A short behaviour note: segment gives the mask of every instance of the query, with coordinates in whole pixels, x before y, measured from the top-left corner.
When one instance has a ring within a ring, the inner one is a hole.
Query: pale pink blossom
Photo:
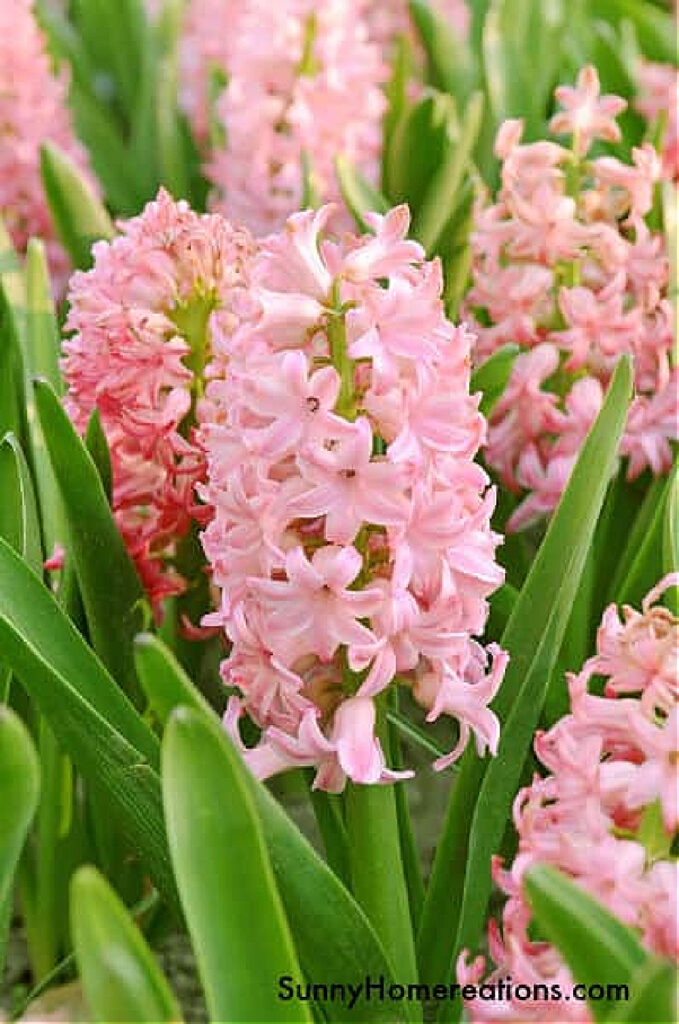
[[[490,418],[486,460],[504,484],[522,498],[507,524],[508,531],[523,529],[551,512],[562,494],[621,354],[633,356],[636,394],[631,405],[620,449],[630,481],[649,468],[655,476],[668,473],[679,425],[679,388],[671,357],[673,346],[672,313],[668,298],[669,269],[663,236],[643,220],[651,211],[661,164],[650,143],[633,149],[631,163],[606,155],[589,160],[588,151],[593,138],[613,139],[616,116],[625,101],[599,96],[595,69],[584,68],[575,89],[559,88],[556,95],[569,109],[552,120],[552,130],[573,135],[574,153],[545,139],[522,145],[522,121],[506,121],[497,134],[496,151],[502,160],[501,187],[493,205],[477,205],[471,240],[474,257],[472,283],[464,305],[477,336],[474,357],[479,364],[507,343],[521,346],[507,385]]]
[[[193,518],[203,521],[208,511],[199,505],[193,489],[205,470],[205,458],[193,435],[200,413],[205,368],[211,353],[211,323],[218,319],[222,330],[231,331],[237,319],[236,308],[246,280],[246,268],[254,247],[248,235],[216,215],[198,215],[163,191],[138,217],[120,224],[120,235],[112,242],[96,243],[92,270],[73,274],[69,295],[70,308],[62,367],[68,387],[66,406],[78,429],[84,433],[93,410],[98,410],[111,453],[113,476],[113,513],[157,614],[165,597],[182,590],[183,582],[173,566],[177,543],[188,533]]]
[[[679,573],[666,576],[644,599],[641,613],[625,606],[622,621],[614,604],[606,610],[597,638],[597,652],[569,682],[571,712],[547,732],[536,734],[535,753],[547,772],[522,789],[514,802],[514,821],[518,834],[518,852],[509,868],[503,869],[498,857],[493,864],[493,879],[506,897],[501,928],[491,920],[487,943],[495,966],[487,981],[510,975],[514,985],[558,982],[564,994],[571,990],[574,981],[556,949],[536,939],[530,908],[523,893],[523,878],[530,867],[540,862],[554,865],[638,933],[648,951],[678,961],[677,864],[670,851],[678,830],[677,797],[679,754],[677,663],[679,651],[679,622],[671,612],[657,603],[668,588],[679,584]],[[511,1000],[466,1004],[471,1022],[546,1021],[554,1019],[548,1002]],[[483,957],[469,963],[466,950],[457,963],[458,981],[480,983],[485,969]],[[591,1020],[585,1004],[576,1009],[569,1000],[559,1003],[559,1020]],[[588,692],[594,676],[604,676],[604,697]]]
[[[283,231],[264,240],[250,269],[255,306],[236,331],[217,331],[201,436],[208,461],[207,481],[198,492],[215,511],[201,538],[222,600],[205,624],[222,625],[233,649],[222,667],[223,679],[241,692],[238,714],[244,709],[263,731],[259,745],[243,752],[247,762],[261,778],[296,765],[316,766],[315,786],[335,792],[349,780],[369,785],[406,777],[390,771],[377,737],[386,689],[407,685],[432,719],[446,713],[460,721],[460,743],[434,766],[441,769],[461,754],[472,733],[480,754],[496,751],[499,725],[490,705],[504,674],[506,654],[479,645],[488,612],[487,598],[504,580],[494,554],[500,538],[489,529],[495,496],[482,469],[472,462],[484,437],[485,424],[469,391],[469,335],[443,316],[441,267],[426,262],[420,245],[407,240],[408,214],[404,207],[371,219],[374,235],[338,238],[330,233],[331,207],[291,215]]]
[[[578,156],[584,156],[588,151],[593,139],[602,139],[611,142],[620,141],[621,133],[616,118],[627,106],[626,101],[617,95],[600,95],[600,84],[597,71],[591,64],[579,71],[576,87],[560,86],[555,90],[556,99],[564,109],[553,117],[550,123],[550,131],[557,135],[572,135],[574,139],[575,151]]]
[[[231,21],[228,16],[230,0],[222,0],[219,12],[196,41],[191,59],[201,67],[206,34],[222,32],[229,37],[225,55],[229,82],[217,101],[215,115],[224,136],[223,143],[213,148],[205,169],[214,187],[214,206],[261,236],[282,227],[287,217],[304,204],[305,174],[321,202],[340,197],[333,161],[342,153],[370,180],[377,183],[381,142],[381,120],[386,106],[381,88],[388,71],[379,47],[370,39],[360,0],[326,0],[321,6],[308,0],[279,0],[274,6],[262,0],[241,0]],[[199,128],[204,131],[204,114],[200,114]]]
[[[0,216],[7,227],[15,247],[23,254],[30,237],[39,237],[45,242],[56,295],[62,295],[70,267],[69,258],[56,237],[54,226],[42,185],[40,167],[40,147],[47,141],[55,143],[74,161],[96,192],[96,186],[90,173],[86,152],[75,137],[67,104],[68,78],[65,68],[55,69],[48,53],[46,40],[35,19],[30,0],[1,0],[0,14]]]

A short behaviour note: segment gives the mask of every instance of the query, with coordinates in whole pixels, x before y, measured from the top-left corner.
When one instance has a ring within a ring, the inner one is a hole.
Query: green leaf
[[[470,383],[470,393],[474,394],[480,391],[482,396],[479,408],[485,417],[489,417],[495,405],[501,396],[508,381],[519,349],[518,345],[508,344],[503,346],[498,350],[476,369],[472,373]]]
[[[128,910],[104,878],[95,868],[86,866],[79,869],[71,882],[71,927],[78,968],[92,1020],[101,1022],[120,1021],[133,1021],[139,1024],[156,1024],[160,1022],[179,1022],[181,1015],[177,1002],[152,953]]]
[[[630,999],[620,1003],[618,1007],[606,1020],[613,1022],[626,1022],[626,1024],[667,1024],[677,1018],[677,978],[676,965],[670,962],[652,958],[634,973],[629,984]]]
[[[99,410],[95,408],[90,417],[85,436],[85,445],[97,469],[106,496],[109,504],[111,503],[113,482],[112,481],[112,468],[110,452],[106,436],[102,428]]]
[[[343,154],[336,157],[335,165],[338,180],[343,199],[351,212],[360,230],[366,232],[371,230],[365,219],[365,213],[375,212],[383,214],[389,210],[389,204],[385,197],[368,182]]]
[[[136,681],[131,642],[139,626],[139,605],[144,595],[136,571],[113,519],[104,488],[96,467],[55,394],[46,382],[38,380],[35,384],[36,405],[53,468],[60,490],[69,526],[69,539],[93,646],[116,680],[130,693],[136,693]]]
[[[10,431],[23,441],[26,434],[26,421],[23,364],[21,355],[25,325],[25,310],[26,306],[25,287],[22,269],[8,233],[0,217],[0,437]]]
[[[414,220],[432,180],[453,149],[457,138],[458,126],[454,100],[449,95],[429,91],[416,105],[404,111],[393,132],[385,175],[385,193],[393,204],[408,203]]]
[[[68,532],[62,501],[48,454],[41,424],[37,413],[31,381],[36,376],[44,376],[59,395],[63,387],[58,363],[59,345],[59,332],[54,305],[44,244],[39,239],[32,239],[28,244],[25,269],[26,291],[26,329],[22,333],[22,359],[24,370],[30,460],[34,470],[45,553],[50,554],[57,543],[69,547]]]
[[[467,101],[477,75],[477,70],[471,51],[462,39],[458,37],[447,19],[436,14],[429,3],[424,0],[409,0],[410,15],[415,25],[427,59],[427,76],[430,83],[440,90],[451,93],[459,101]]]
[[[7,433],[0,443],[0,494],[4,495],[0,503],[0,534],[26,561],[36,573],[41,573],[43,557],[38,516],[34,491],[29,469],[22,449],[14,435]]]
[[[625,18],[633,23],[644,55],[652,61],[677,65],[676,31],[671,14],[644,0],[592,0],[589,6],[590,14],[608,20],[615,26],[619,25]]]
[[[428,255],[432,255],[439,239],[460,200],[460,191],[480,129],[484,102],[482,93],[476,91],[468,102],[460,131],[433,177],[423,196],[421,204],[413,218],[412,235],[422,243]]]
[[[36,810],[39,792],[39,768],[37,756],[29,735],[24,725],[15,713],[5,705],[0,705],[0,790],[2,797],[0,804],[0,971],[4,971],[7,932],[13,904],[13,882],[16,869],[30,825]]]
[[[312,1021],[308,1006],[294,1001],[282,1002],[277,999],[277,980],[285,975],[297,980],[302,976],[251,795],[243,776],[246,770],[238,754],[217,724],[189,709],[181,708],[170,718],[163,741],[162,774],[164,807],[173,866],[211,1017],[215,1020]]]
[[[86,269],[91,266],[92,260],[91,250],[93,243],[101,239],[111,239],[114,235],[114,229],[108,214],[97,198],[91,186],[69,156],[53,143],[45,142],[41,149],[41,171],[45,190],[57,234],[76,267]]]
[[[388,169],[391,158],[393,137],[396,128],[409,106],[409,89],[413,71],[412,47],[407,35],[401,34],[395,41],[390,77],[385,86],[385,93],[387,101],[387,108],[383,121],[383,135],[381,177],[382,187],[386,194],[388,190]]]
[[[175,198],[191,199],[191,185],[189,172],[190,155],[186,150],[186,138],[182,128],[182,121],[177,102],[177,76],[176,61],[169,55],[159,59],[157,63],[156,99],[155,107],[156,121],[156,135],[158,143],[159,176],[163,184]]]
[[[629,984],[635,972],[653,959],[641,944],[635,932],[624,924],[580,887],[550,865],[537,865],[528,871],[524,884],[528,900],[542,935],[560,951],[577,982],[586,985]],[[589,1005],[594,1019],[601,1021],[608,1019],[614,1004],[606,1000],[592,1000]]]
[[[665,537],[665,526],[672,489],[676,487],[677,471],[676,467],[668,479],[657,478],[650,486],[644,505],[641,510],[630,537],[630,543],[620,562],[625,574],[616,577],[611,598],[619,604],[629,604],[639,607],[647,592],[659,581],[664,571]]]
[[[105,106],[87,90],[72,88],[71,104],[78,134],[87,146],[94,171],[104,190],[108,202],[118,215],[134,216],[152,195],[133,161],[117,124]]]
[[[25,271],[26,291],[26,314],[27,318],[26,345],[24,352],[25,370],[27,375],[45,377],[58,394],[63,387],[59,366],[60,336],[53,297],[45,246],[41,239],[31,238],[27,247]]]
[[[40,579],[1,537],[0,540],[0,627],[7,642],[2,655],[12,667],[29,693],[53,693],[50,702],[58,705],[58,689],[65,686],[94,709],[110,728],[121,734],[139,753],[139,758],[157,766],[159,760],[157,740]],[[49,722],[57,733],[56,724],[48,714]]]
[[[510,655],[510,662],[494,706],[502,727],[497,757],[482,762],[469,746],[460,763],[460,775],[453,790],[444,831],[438,846],[419,937],[420,964],[428,979],[442,979],[450,967],[456,950],[476,948],[484,922],[491,889],[490,862],[501,842],[510,809],[540,714],[549,677],[558,653],[612,471],[625,421],[632,383],[630,359],[624,358],[619,362],[601,411],[588,436],[500,641]],[[442,937],[439,920],[440,906],[450,907],[446,930]]]
[[[273,867],[305,976],[309,978],[323,978],[326,983],[346,984],[348,980],[361,980],[367,973],[374,977],[384,976],[387,984],[396,979],[374,930],[363,912],[344,886],[322,860],[264,786],[246,772],[245,777],[256,804]],[[157,638],[142,633],[136,640],[135,649],[139,678],[155,714],[164,725],[173,709],[184,706],[215,722],[215,714],[196,689],[172,654]],[[362,995],[354,1007],[356,1018],[362,1021],[394,1024],[416,1018],[408,1004],[386,1004]],[[324,1008],[329,1020],[344,1019],[340,1004],[329,1004]],[[324,942],[318,943],[318,934],[324,935]]]
[[[0,534],[29,564],[36,572],[40,572],[43,558],[37,510],[31,477],[22,449],[13,434],[7,433],[0,443],[0,493],[4,496],[0,504]],[[0,658],[0,702],[6,702],[9,697],[12,674],[7,665]]]
[[[72,16],[89,58],[101,75],[106,75],[113,98],[129,123],[131,119],[139,93],[143,56],[149,32],[141,0],[75,0]]]
[[[209,717],[217,719],[215,713],[188,676],[170,649],[157,637],[149,633],[141,633],[135,638],[134,645],[135,662],[139,681],[148,701],[149,706],[160,725],[164,729],[173,711],[180,707],[188,707]]]

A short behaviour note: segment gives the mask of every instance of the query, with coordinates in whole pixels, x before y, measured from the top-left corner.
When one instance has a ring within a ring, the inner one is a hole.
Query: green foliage
[[[74,876],[71,886],[71,925],[78,968],[92,1020],[104,1024],[111,1021],[133,1021],[139,1024],[159,1024],[163,1022],[179,1022],[181,1016],[176,1000],[159,968],[153,955],[127,909],[103,877],[93,867],[82,867]]]
[[[30,824],[36,810],[39,792],[39,764],[31,739],[23,723],[4,703],[0,708],[0,790],[2,797],[0,804],[0,971],[4,971],[7,933],[13,905],[13,879]]]
[[[643,947],[635,931],[625,925],[575,883],[550,866],[538,865],[528,871],[524,884],[529,903],[541,932],[561,953],[578,982],[587,986],[628,986],[630,1000],[591,999],[590,1008],[593,1018],[598,1021],[633,1021],[662,1024],[673,1019],[676,996],[676,974],[673,965],[649,954]]]
[[[92,188],[72,160],[53,143],[45,142],[41,154],[41,168],[43,183],[57,234],[76,268],[88,269],[92,262],[91,250],[93,243],[101,239],[111,239],[114,235],[114,229],[108,214],[99,202]]]
[[[215,1020],[312,1020],[307,1006],[278,1001],[274,985],[262,981],[287,975],[299,980],[301,974],[290,931],[276,884],[242,761],[222,731],[205,716],[182,707],[170,717],[163,743],[163,796],[170,847],[179,890],[211,1016]]]

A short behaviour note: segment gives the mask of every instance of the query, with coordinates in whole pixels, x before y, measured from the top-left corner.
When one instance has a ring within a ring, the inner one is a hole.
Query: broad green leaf
[[[344,155],[338,155],[335,162],[337,176],[343,198],[354,218],[360,230],[365,232],[371,230],[364,217],[365,213],[375,212],[383,214],[389,209],[389,203],[382,194],[371,185],[349,161]]]
[[[481,761],[470,746],[461,760],[459,777],[453,790],[444,831],[438,846],[419,937],[420,966],[429,980],[445,977],[457,950],[476,947],[484,924],[491,889],[490,860],[499,847],[523,767],[541,711],[547,684],[561,643],[615,461],[617,449],[626,418],[632,383],[631,362],[625,357],[619,362],[601,411],[588,436],[500,642],[510,655],[510,662],[494,706],[502,726],[497,756],[489,761]],[[446,930],[442,936],[438,917],[441,905],[449,908]]]
[[[36,403],[52,465],[60,489],[69,527],[69,539],[93,646],[118,683],[130,693],[137,693],[133,661],[132,640],[139,626],[139,606],[143,593],[137,574],[113,519],[104,488],[96,467],[55,394],[46,382],[36,381],[35,386]]]
[[[265,787],[246,772],[244,776],[256,803],[273,867],[305,976],[309,978],[322,978],[328,983],[346,984],[348,979],[361,979],[367,972],[372,976],[395,980],[380,943],[364,913],[343,885],[318,855]],[[170,651],[155,637],[145,634],[137,638],[135,649],[139,678],[155,714],[164,725],[174,708],[187,707],[214,722],[215,714],[198,692]],[[387,1004],[362,997],[356,1002],[355,1015],[360,1021],[397,1023],[411,1019],[408,1004]],[[343,1019],[341,1005],[330,1004],[324,1008],[329,1020]],[[318,942],[318,934],[325,936],[322,944]]]
[[[2,654],[29,692],[54,693],[53,701],[58,705],[57,689],[64,685],[93,708],[110,729],[115,730],[139,751],[139,760],[146,760],[152,765],[158,765],[158,747],[157,740],[40,579],[1,537],[0,540],[0,625],[7,642]],[[48,714],[48,719],[56,734],[56,724]]]
[[[433,253],[445,227],[459,202],[461,188],[480,129],[484,101],[482,93],[476,91],[468,101],[459,134],[454,140],[424,193],[421,203],[414,217],[411,232],[423,245],[428,255]]]
[[[97,786],[127,840],[171,905],[177,904],[164,831],[159,777],[153,769],[159,762],[159,742],[122,693],[49,591],[7,544],[0,539],[0,646],[4,659],[44,717],[64,753],[68,754],[88,782]]]
[[[220,728],[203,715],[182,707],[171,716],[163,741],[162,772],[163,797],[172,862],[211,1017],[215,1020],[296,1021],[312,1020],[307,1004],[278,1001],[275,982],[282,976],[301,979],[300,968],[249,788],[243,777],[246,770],[238,754]]]
[[[621,1002],[606,1020],[620,1024],[666,1024],[677,1019],[677,978],[676,963],[652,958],[643,965],[632,975],[629,985],[629,999]]]
[[[550,865],[537,865],[528,871],[524,884],[529,903],[542,935],[559,950],[577,982],[586,985],[629,984],[635,972],[653,959],[641,944],[635,932],[624,924],[578,885]],[[595,1020],[603,1021],[609,1018],[613,1004],[606,1000],[591,1000],[590,1009]]]
[[[92,264],[92,244],[101,239],[111,239],[114,235],[114,228],[106,211],[99,201],[90,184],[69,157],[53,143],[45,142],[41,150],[41,170],[44,187],[57,234],[76,267],[86,269]]]
[[[495,405],[502,394],[511,374],[514,362],[519,351],[518,345],[508,344],[503,346],[472,372],[470,383],[470,394],[481,392],[482,396],[479,409],[487,418],[491,414]]]
[[[36,810],[39,792],[39,765],[31,739],[24,725],[15,713],[5,705],[0,705],[0,790],[2,797],[0,804],[0,971],[4,971],[7,932],[13,904],[13,884],[15,872],[28,830]]]
[[[162,1022],[179,1022],[181,1015],[177,1002],[151,951],[128,910],[101,874],[93,867],[86,866],[79,869],[71,883],[71,927],[78,968],[92,1020],[104,1023],[112,1021],[133,1021],[139,1024],[158,1024]]]

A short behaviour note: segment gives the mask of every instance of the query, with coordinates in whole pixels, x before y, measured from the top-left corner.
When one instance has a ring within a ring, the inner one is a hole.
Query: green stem
[[[417,973],[409,903],[401,852],[395,794],[393,786],[349,784],[345,793],[346,818],[353,893],[373,925],[382,942],[393,969],[396,980],[401,984],[417,981]],[[378,732],[385,734],[384,719]]]
[[[417,931],[424,901],[424,886],[421,863],[413,829],[406,787],[402,785],[395,785],[394,791],[402,857],[409,901],[413,934]],[[390,762],[395,770],[401,770],[404,766],[400,737],[397,732],[397,727],[391,720],[389,725],[390,755]],[[392,709],[398,716],[398,691],[394,688],[390,694]]]
[[[347,885],[349,885],[350,871],[346,829],[342,813],[341,798],[336,795],[313,789],[312,785],[314,773],[313,769],[305,769],[304,773],[309,789],[309,794],[312,806],[325,849],[328,864],[336,875]]]
[[[332,363],[340,376],[341,381],[340,390],[335,409],[337,414],[353,421],[356,416],[356,411],[354,391],[354,365],[347,352],[345,316],[340,307],[339,282],[333,284],[331,299],[333,310],[328,319],[327,333],[330,346],[330,354]]]

